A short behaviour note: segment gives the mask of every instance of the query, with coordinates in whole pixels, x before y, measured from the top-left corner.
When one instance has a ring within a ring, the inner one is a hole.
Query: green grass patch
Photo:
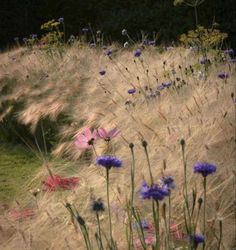
[[[0,142],[0,202],[9,202],[14,199],[14,197],[22,193],[25,185],[27,181],[30,181],[36,171],[41,164],[38,158],[31,152],[25,148],[21,145],[1,144]]]

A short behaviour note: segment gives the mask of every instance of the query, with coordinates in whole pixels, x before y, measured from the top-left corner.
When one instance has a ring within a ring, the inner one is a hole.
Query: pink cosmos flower
[[[174,237],[176,240],[183,240],[185,236],[183,232],[180,231],[178,225],[174,223],[174,224],[171,225],[170,229],[171,233]]]
[[[95,129],[93,132],[88,128],[86,128],[82,133],[77,135],[76,138],[75,145],[80,149],[86,149],[91,148],[95,141],[96,141],[97,137],[97,132]]]
[[[145,236],[145,242],[147,246],[151,246],[155,243],[156,239],[154,235],[149,235]],[[140,239],[136,239],[135,241],[134,239],[134,245],[136,250],[138,250],[143,249]]]
[[[98,131],[98,136],[106,141],[110,141],[112,138],[116,137],[119,133],[118,129],[116,127],[112,129],[109,132],[103,128],[99,128]]]

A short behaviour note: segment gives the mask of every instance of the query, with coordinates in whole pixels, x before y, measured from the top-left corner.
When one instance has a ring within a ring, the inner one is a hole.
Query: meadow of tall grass
[[[229,53],[222,50],[208,50],[206,59],[196,48],[154,46],[156,42],[127,44],[124,48],[117,44],[113,44],[108,47],[95,47],[90,44],[75,41],[69,46],[63,46],[52,51],[44,50],[39,47],[19,47],[0,55],[0,87],[1,121],[5,130],[16,135],[33,151],[42,162],[42,166],[34,177],[28,180],[29,185],[22,186],[23,196],[18,204],[12,203],[18,210],[29,209],[34,213],[22,218],[12,218],[7,209],[1,217],[3,222],[0,228],[3,233],[11,226],[14,232],[2,238],[1,249],[213,249],[232,249],[236,248],[235,239],[235,92],[236,69],[234,57]],[[25,132],[23,137],[17,128],[21,125]]]

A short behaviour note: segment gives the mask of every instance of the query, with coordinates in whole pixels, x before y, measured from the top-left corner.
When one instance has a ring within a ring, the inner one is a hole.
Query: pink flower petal
[[[83,135],[89,140],[93,138],[91,130],[88,128],[87,128],[83,131]]]
[[[87,136],[86,138],[83,134],[79,134],[76,138],[76,141],[83,142],[88,142]]]
[[[92,139],[93,137],[95,141],[97,138],[97,130],[94,130],[92,134]]]
[[[116,128],[111,129],[108,134],[109,137],[112,138],[116,137],[119,133],[121,131],[117,131],[119,130],[115,127]]]
[[[99,137],[104,139],[108,137],[108,135],[107,131],[103,128],[99,128],[98,131],[98,133]]]
[[[75,144],[79,149],[83,149],[92,148],[90,147],[92,146],[87,144],[89,143],[85,142],[76,141]]]

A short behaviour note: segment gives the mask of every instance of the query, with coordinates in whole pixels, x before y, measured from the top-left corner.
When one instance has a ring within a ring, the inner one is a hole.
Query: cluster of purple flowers
[[[170,82],[166,82],[162,83],[159,87],[158,85],[158,90],[162,90],[166,88],[168,88],[173,84]]]
[[[231,55],[229,56],[234,55],[234,50],[232,49],[228,49],[224,51],[225,56],[226,55]]]
[[[155,40],[149,40],[145,39],[143,42],[143,45],[148,46],[153,46],[157,43],[156,42]]]
[[[218,77],[221,79],[227,79],[229,76],[229,74],[225,72],[220,72],[219,74],[218,72]]]
[[[143,182],[140,191],[140,195],[142,199],[152,199],[161,201],[162,200],[167,196],[170,194],[168,187],[166,185],[162,186],[161,185],[153,184],[150,186],[145,182]]]

